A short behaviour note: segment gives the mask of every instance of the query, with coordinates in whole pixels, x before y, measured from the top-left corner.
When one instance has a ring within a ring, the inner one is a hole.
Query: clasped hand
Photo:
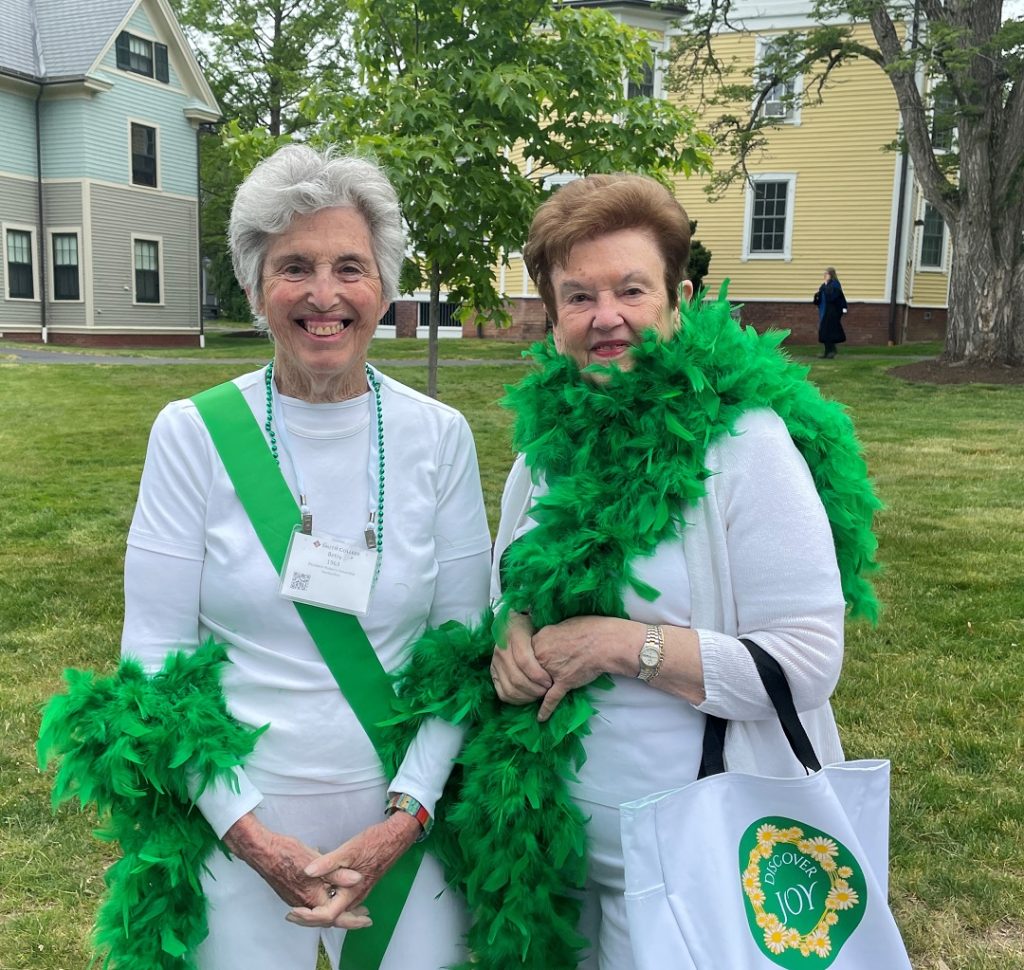
[[[408,813],[396,812],[384,821],[369,827],[331,852],[325,853],[305,866],[305,875],[327,882],[334,891],[324,902],[312,908],[294,907],[285,918],[295,924],[312,927],[333,926],[346,929],[357,929],[373,925],[368,911],[362,903],[376,884],[413,843],[422,831],[420,823]],[[359,880],[351,879],[354,873]]]
[[[542,698],[537,717],[541,721],[547,720],[568,691],[590,683],[604,672],[618,672],[624,648],[629,636],[628,621],[610,617],[587,616],[575,617],[534,631],[530,618],[522,614],[511,614],[506,630],[506,643],[495,648],[491,664],[491,675],[499,698],[506,703],[523,706]]]
[[[421,833],[420,823],[407,813],[396,813],[384,821],[369,827],[331,852],[321,855],[297,839],[269,830],[250,812],[241,818],[225,833],[223,841],[232,852],[251,866],[291,908],[285,919],[306,926],[334,926],[346,929],[357,929],[372,925],[367,909],[361,904],[373,887]]]

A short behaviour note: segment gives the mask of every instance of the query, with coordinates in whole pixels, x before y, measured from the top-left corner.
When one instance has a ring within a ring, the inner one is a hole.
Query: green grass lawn
[[[886,509],[877,521],[885,570],[878,585],[887,609],[879,626],[850,625],[844,673],[835,698],[836,714],[849,757],[889,757],[893,763],[891,900],[918,970],[1024,970],[1024,801],[1021,699],[1024,695],[1024,500],[1024,387],[912,385],[888,377],[884,350],[814,364],[812,373],[828,394],[846,402],[855,418]],[[122,555],[150,424],[161,405],[239,373],[245,366],[220,364],[158,367],[0,365],[0,496],[0,684],[0,970],[85,968],[89,927],[113,850],[90,837],[95,818],[67,807],[50,816],[49,779],[36,772],[34,746],[41,702],[61,686],[61,670],[70,666],[110,670],[116,663],[120,621]],[[443,343],[441,353],[478,358],[487,346],[491,363],[442,369],[441,397],[466,413],[475,431],[492,528],[510,455],[508,414],[494,403],[523,369],[499,361],[516,358],[522,346],[464,340]],[[426,384],[425,366],[396,368],[395,377],[418,388]],[[374,344],[375,359],[397,359],[401,340]],[[264,343],[225,336],[221,340],[252,348],[254,361],[267,358]]]

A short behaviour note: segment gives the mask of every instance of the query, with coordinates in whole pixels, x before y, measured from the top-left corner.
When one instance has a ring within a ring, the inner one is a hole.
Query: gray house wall
[[[92,215],[93,279],[96,327],[156,330],[168,332],[194,330],[199,326],[196,206],[195,201],[91,183],[88,188]],[[132,234],[137,237],[158,239],[161,244],[161,304],[133,304],[134,260]]]
[[[0,175],[0,224],[15,223],[37,227],[38,218],[36,184],[33,180]],[[7,271],[6,259],[0,259],[0,332],[25,328],[38,331],[41,319],[41,309],[39,300],[9,300],[5,298],[7,283],[6,277]],[[39,297],[38,252],[33,252],[35,273],[36,297]],[[0,237],[0,251],[3,251],[4,240]]]
[[[83,230],[83,188],[81,182],[57,183],[44,182],[43,188],[45,221],[47,230],[46,255],[48,270],[46,282],[47,310],[47,322],[49,327],[65,327],[80,328],[87,325],[86,303],[87,291],[85,284],[88,267],[89,242]],[[77,230],[79,235],[80,301],[52,301],[52,249],[49,232],[54,231]]]

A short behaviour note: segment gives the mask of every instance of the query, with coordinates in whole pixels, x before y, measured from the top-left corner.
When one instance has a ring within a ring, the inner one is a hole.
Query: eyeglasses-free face
[[[665,287],[664,261],[653,236],[646,231],[630,229],[613,232],[578,243],[570,250],[566,265],[553,267],[551,278],[557,312],[553,335],[559,352],[574,358],[581,367],[593,364],[614,364],[625,370],[632,366],[630,348],[638,343],[643,331],[653,327],[664,337],[670,336],[678,322]],[[683,285],[684,298],[689,299],[693,287],[687,280]]]
[[[387,308],[373,254],[369,225],[356,209],[334,207],[295,217],[287,230],[273,237],[265,256],[259,303],[275,341],[275,370],[281,392],[287,394],[307,385],[330,388],[329,399],[337,400],[358,395],[366,389],[364,369],[368,349],[378,323]]]

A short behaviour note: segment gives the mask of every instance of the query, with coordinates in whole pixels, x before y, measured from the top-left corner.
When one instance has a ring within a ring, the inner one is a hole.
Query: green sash
[[[239,388],[229,381],[191,398],[206,426],[241,503],[276,572],[281,573],[293,528],[301,523],[299,509],[267,445],[262,432]],[[351,615],[301,603],[293,604],[376,751],[381,754],[382,732],[379,724],[393,715],[394,688],[357,619]],[[366,902],[374,919],[371,927],[347,933],[342,953],[342,970],[378,970],[422,858],[423,846],[415,843],[370,892]]]

